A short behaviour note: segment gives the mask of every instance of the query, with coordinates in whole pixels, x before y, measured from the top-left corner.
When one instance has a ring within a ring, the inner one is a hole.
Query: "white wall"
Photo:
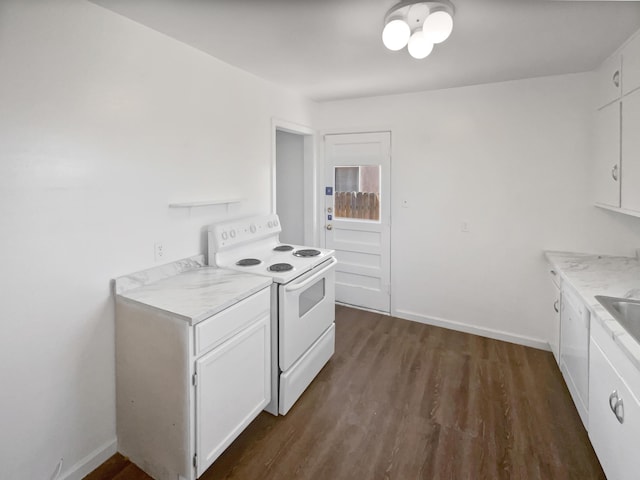
[[[589,188],[591,74],[581,74],[525,80],[421,93],[324,103],[316,125],[319,129],[349,131],[385,128],[392,130],[392,309],[396,315],[429,323],[437,323],[542,347],[548,338],[548,281],[542,249],[555,249],[631,255],[640,244],[640,219],[629,218],[592,207]],[[461,221],[469,221],[470,233],[461,233]],[[401,208],[401,200],[408,199],[410,208]]]
[[[282,227],[280,239],[283,243],[304,244],[304,190],[305,186],[304,169],[304,136],[282,131],[276,131],[276,211],[279,216]]]
[[[204,251],[202,226],[229,215],[271,212],[271,122],[274,117],[310,125],[313,104],[191,48],[84,0],[36,1],[3,1],[0,5],[0,248],[2,255],[0,285],[0,479],[51,479],[60,458],[65,457],[61,477],[79,478],[84,470],[75,468],[99,452],[111,453],[115,442],[113,310],[109,279],[153,265],[153,243],[164,242],[166,262]],[[167,207],[170,201],[211,199],[230,197],[247,198],[240,206],[174,210]]]

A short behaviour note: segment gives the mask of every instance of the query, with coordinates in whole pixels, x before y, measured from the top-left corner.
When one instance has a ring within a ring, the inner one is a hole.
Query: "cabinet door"
[[[561,320],[560,361],[561,370],[581,419],[586,428],[588,424],[588,366],[589,330],[589,312],[576,296],[563,288],[562,295]]]
[[[196,361],[197,384],[196,389],[196,424],[197,478],[205,471],[225,449],[261,411],[270,400],[271,393],[270,364],[270,316],[267,315]]]
[[[614,207],[620,207],[620,107],[620,103],[616,102],[597,111],[596,116],[594,174],[595,202]]]
[[[637,480],[640,470],[640,455],[637,454],[638,438],[640,438],[640,406],[637,399],[633,396],[598,344],[592,337],[590,347],[590,377],[589,396],[590,400],[589,435],[593,446],[605,473],[609,479],[622,480]],[[617,401],[621,403],[616,406]]]
[[[608,104],[620,98],[621,94],[621,55],[615,55],[605,60],[596,73],[596,107],[598,108]]]
[[[640,211],[640,89],[624,98],[622,104],[622,150],[621,154],[622,158],[621,163],[625,173],[621,179],[621,207],[630,210]]]
[[[624,74],[622,80],[622,93],[626,94],[640,87],[640,35],[636,35],[624,48],[623,53],[623,58]]]
[[[557,363],[559,364],[560,346],[560,289],[556,283],[558,275],[554,270],[549,270],[553,280],[550,283],[550,294],[547,300],[547,308],[551,322],[549,337],[549,345]]]

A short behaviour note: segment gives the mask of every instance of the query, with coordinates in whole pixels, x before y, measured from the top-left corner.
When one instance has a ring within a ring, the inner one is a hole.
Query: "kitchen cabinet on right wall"
[[[602,326],[600,321],[594,318],[591,322],[589,361],[589,408],[588,431],[589,437],[607,478],[614,480],[637,480],[640,467],[640,457],[637,453],[637,441],[640,434],[640,404],[637,397],[640,392],[640,374],[635,366],[613,340],[610,333]]]
[[[595,127],[595,158],[593,166],[596,205],[635,216],[640,216],[640,140],[635,133],[640,127],[640,35],[637,34],[617,52],[604,62],[597,72],[597,81]]]
[[[596,112],[595,159],[594,166],[596,203],[611,207],[620,207],[620,125],[620,101],[615,102],[603,107]]]
[[[622,124],[621,147],[622,168],[623,170],[621,177],[621,207],[627,209],[635,211],[640,213],[640,98],[640,90],[636,90],[623,98],[622,105]]]

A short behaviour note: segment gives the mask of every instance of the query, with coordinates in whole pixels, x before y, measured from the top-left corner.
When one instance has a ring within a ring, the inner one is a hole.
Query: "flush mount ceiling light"
[[[427,57],[431,52],[435,44],[445,41],[451,34],[453,27],[453,17],[455,9],[452,3],[446,0],[438,1],[408,1],[402,2],[393,7],[385,16],[385,24],[382,34],[383,43],[390,50],[397,51],[407,46],[409,54],[414,58],[419,59]]]

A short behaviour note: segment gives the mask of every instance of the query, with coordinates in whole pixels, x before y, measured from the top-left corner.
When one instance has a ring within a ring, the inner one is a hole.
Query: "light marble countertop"
[[[564,282],[568,283],[582,299],[589,309],[593,317],[603,325],[614,341],[634,364],[640,370],[640,346],[595,298],[596,295],[640,299],[640,262],[637,257],[626,257],[551,251],[545,251],[545,255],[548,261]]]
[[[114,283],[114,291],[118,299],[134,302],[170,313],[189,322],[193,325],[227,308],[241,300],[272,284],[272,279],[268,277],[204,266],[203,257],[198,256],[118,278]]]

